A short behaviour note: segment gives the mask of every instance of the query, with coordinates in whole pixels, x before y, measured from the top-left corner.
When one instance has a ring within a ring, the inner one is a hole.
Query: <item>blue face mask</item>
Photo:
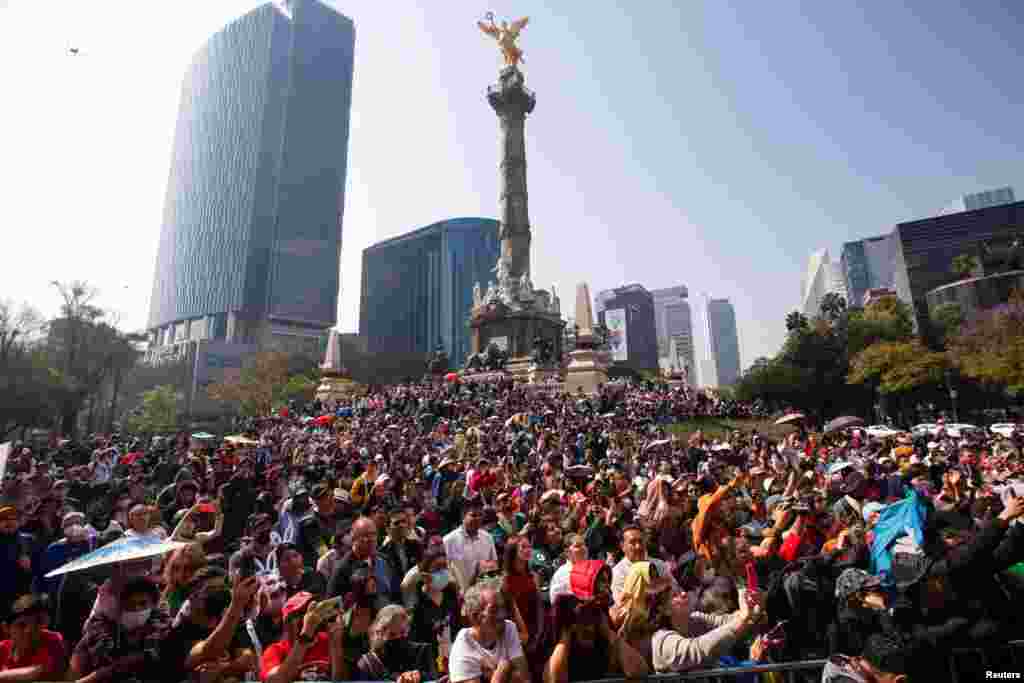
[[[450,581],[449,571],[446,569],[442,569],[431,573],[431,586],[434,591],[440,591],[447,587]]]

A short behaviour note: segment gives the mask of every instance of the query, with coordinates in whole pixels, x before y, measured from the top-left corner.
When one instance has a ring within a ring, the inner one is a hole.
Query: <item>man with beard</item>
[[[560,595],[555,604],[556,624],[559,640],[545,668],[544,683],[566,683],[620,676],[633,679],[646,676],[649,671],[643,656],[611,628],[607,612],[611,603],[611,573],[606,564],[597,559],[574,563],[570,577],[571,595]]]
[[[30,592],[32,583],[32,540],[30,535],[19,533],[19,517],[17,508],[13,505],[0,503],[0,610],[6,612],[17,597]]]

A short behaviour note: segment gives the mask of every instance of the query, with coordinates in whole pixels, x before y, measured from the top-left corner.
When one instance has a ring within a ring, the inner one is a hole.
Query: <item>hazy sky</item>
[[[556,285],[567,303],[577,282],[587,280],[592,292],[636,281],[650,288],[686,284],[694,299],[704,292],[733,300],[737,314],[743,365],[776,351],[784,335],[784,315],[798,304],[800,277],[811,251],[826,246],[836,256],[843,241],[888,232],[896,222],[930,215],[962,193],[1010,184],[1024,191],[1024,101],[1020,81],[1024,5],[1017,0],[956,2],[695,0],[614,2],[516,0],[505,2],[361,0],[332,3],[356,22],[356,60],[342,262],[341,330],[357,328],[361,250],[370,244],[446,217],[497,214],[497,120],[483,97],[500,64],[495,46],[473,24],[485,12],[532,19],[522,38],[527,83],[537,94],[537,107],[526,126],[535,285]],[[4,94],[0,110],[0,296],[56,313],[58,298],[49,280],[85,279],[101,289],[100,303],[120,312],[125,327],[145,326],[182,78],[191,56],[215,30],[261,3],[252,0],[0,0],[0,52]]]

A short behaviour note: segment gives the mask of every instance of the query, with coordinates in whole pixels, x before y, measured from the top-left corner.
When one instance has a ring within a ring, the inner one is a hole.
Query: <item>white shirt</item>
[[[482,529],[478,531],[475,539],[469,537],[461,526],[444,537],[443,543],[448,563],[452,568],[455,580],[459,583],[460,590],[464,591],[470,587],[477,576],[480,562],[485,561],[498,561],[494,541],[490,534]]]
[[[631,568],[632,564],[625,556],[612,568],[612,585],[611,585],[614,603],[618,603],[624,590],[625,582]],[[679,587],[673,575],[671,574],[669,565],[665,562],[659,559],[648,557],[645,561],[649,562],[656,567],[660,576],[670,576],[673,591],[678,591]]]
[[[511,661],[524,656],[521,643],[516,626],[512,621],[505,620],[504,634],[500,634],[494,646],[489,649],[476,641],[471,628],[462,628],[451,647],[449,662],[449,678],[452,683],[457,683],[474,679],[489,680],[490,675],[495,671],[500,661],[505,660]]]
[[[572,565],[571,561],[567,561],[556,570],[551,579],[549,588],[550,602],[554,606],[557,596],[562,595],[572,594],[571,587],[571,577]]]

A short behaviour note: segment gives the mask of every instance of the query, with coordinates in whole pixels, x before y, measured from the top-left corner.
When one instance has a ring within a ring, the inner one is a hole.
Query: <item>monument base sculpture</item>
[[[331,401],[335,401],[347,399],[358,394],[361,388],[358,383],[347,377],[334,375],[323,377],[315,392],[315,397],[322,402]]]
[[[553,311],[522,308],[517,311],[500,302],[475,309],[470,320],[471,336],[471,348],[475,354],[493,344],[504,350],[509,359],[503,368],[517,381],[529,381],[530,368],[533,363],[534,342],[539,336],[551,345],[553,358],[560,358],[562,353],[562,340],[565,323],[559,313]]]
[[[566,373],[565,386],[567,392],[576,393],[581,391],[586,394],[595,393],[599,387],[608,382],[608,365],[604,358],[603,352],[588,348],[581,348],[569,353],[570,361]]]

